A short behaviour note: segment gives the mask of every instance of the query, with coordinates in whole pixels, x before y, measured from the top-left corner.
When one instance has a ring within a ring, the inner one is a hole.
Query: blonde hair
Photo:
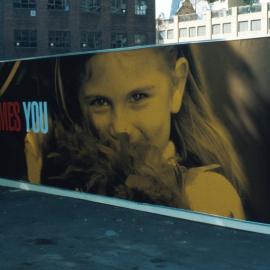
[[[194,74],[197,74],[195,69],[194,60],[191,53],[186,47],[178,52],[176,47],[170,46],[157,49],[163,54],[171,69],[173,68],[178,57],[185,57],[188,61],[190,65],[186,86],[181,109],[178,113],[172,116],[172,129],[176,135],[172,134],[175,145],[180,145],[178,150],[181,154],[182,162],[188,162],[189,158],[193,160],[195,166],[202,165],[219,164],[224,174],[241,195],[248,195],[248,189],[246,179],[241,162],[234,148],[231,136],[221,120],[217,118],[213,110],[207,93],[205,89],[199,85],[199,78],[194,79]],[[174,74],[171,79],[174,80]]]

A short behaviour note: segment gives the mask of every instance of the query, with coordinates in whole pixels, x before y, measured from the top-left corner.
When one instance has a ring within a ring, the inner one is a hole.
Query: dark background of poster
[[[235,143],[235,145],[243,161],[244,166],[250,184],[251,198],[250,212],[254,219],[266,222],[270,222],[270,201],[269,197],[270,191],[269,172],[270,130],[269,122],[270,118],[270,54],[270,38],[261,38],[259,39],[254,39],[191,45],[195,57],[194,58],[201,76],[202,85],[208,90],[214,107],[219,117],[223,120],[230,131]]]

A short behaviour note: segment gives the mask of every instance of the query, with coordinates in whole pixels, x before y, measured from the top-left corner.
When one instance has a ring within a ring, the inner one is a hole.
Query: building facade
[[[242,6],[230,6],[228,1],[224,1],[228,3],[225,8],[219,9],[208,9],[200,13],[198,11],[198,7],[195,12],[187,14],[177,14],[169,19],[161,20],[157,20],[156,28],[157,30],[157,44],[166,44],[182,42],[187,42],[209,40],[236,39],[261,37],[270,36],[270,3],[265,2]]]
[[[6,59],[37,56],[51,55],[72,52],[85,51],[151,44],[155,44],[155,0],[1,0],[0,5],[0,55],[1,59]]]

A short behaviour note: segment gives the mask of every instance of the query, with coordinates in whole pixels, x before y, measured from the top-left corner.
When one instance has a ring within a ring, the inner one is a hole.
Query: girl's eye
[[[105,97],[99,96],[101,97],[98,96],[94,97],[93,97],[88,100],[88,107],[91,113],[101,114],[102,113],[107,113],[110,109],[111,103],[109,99]]]
[[[138,102],[147,98],[148,96],[148,94],[144,93],[135,93],[133,94],[132,94],[131,98],[131,102]]]
[[[95,107],[99,107],[108,106],[110,105],[108,100],[106,98],[102,97],[96,97],[89,101],[89,105]]]

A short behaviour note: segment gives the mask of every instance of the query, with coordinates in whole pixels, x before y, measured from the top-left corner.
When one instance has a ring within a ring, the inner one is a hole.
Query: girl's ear
[[[172,104],[171,113],[178,113],[181,107],[184,93],[188,75],[189,67],[188,60],[184,57],[180,57],[176,62],[174,74],[176,82],[174,86],[172,100]]]

